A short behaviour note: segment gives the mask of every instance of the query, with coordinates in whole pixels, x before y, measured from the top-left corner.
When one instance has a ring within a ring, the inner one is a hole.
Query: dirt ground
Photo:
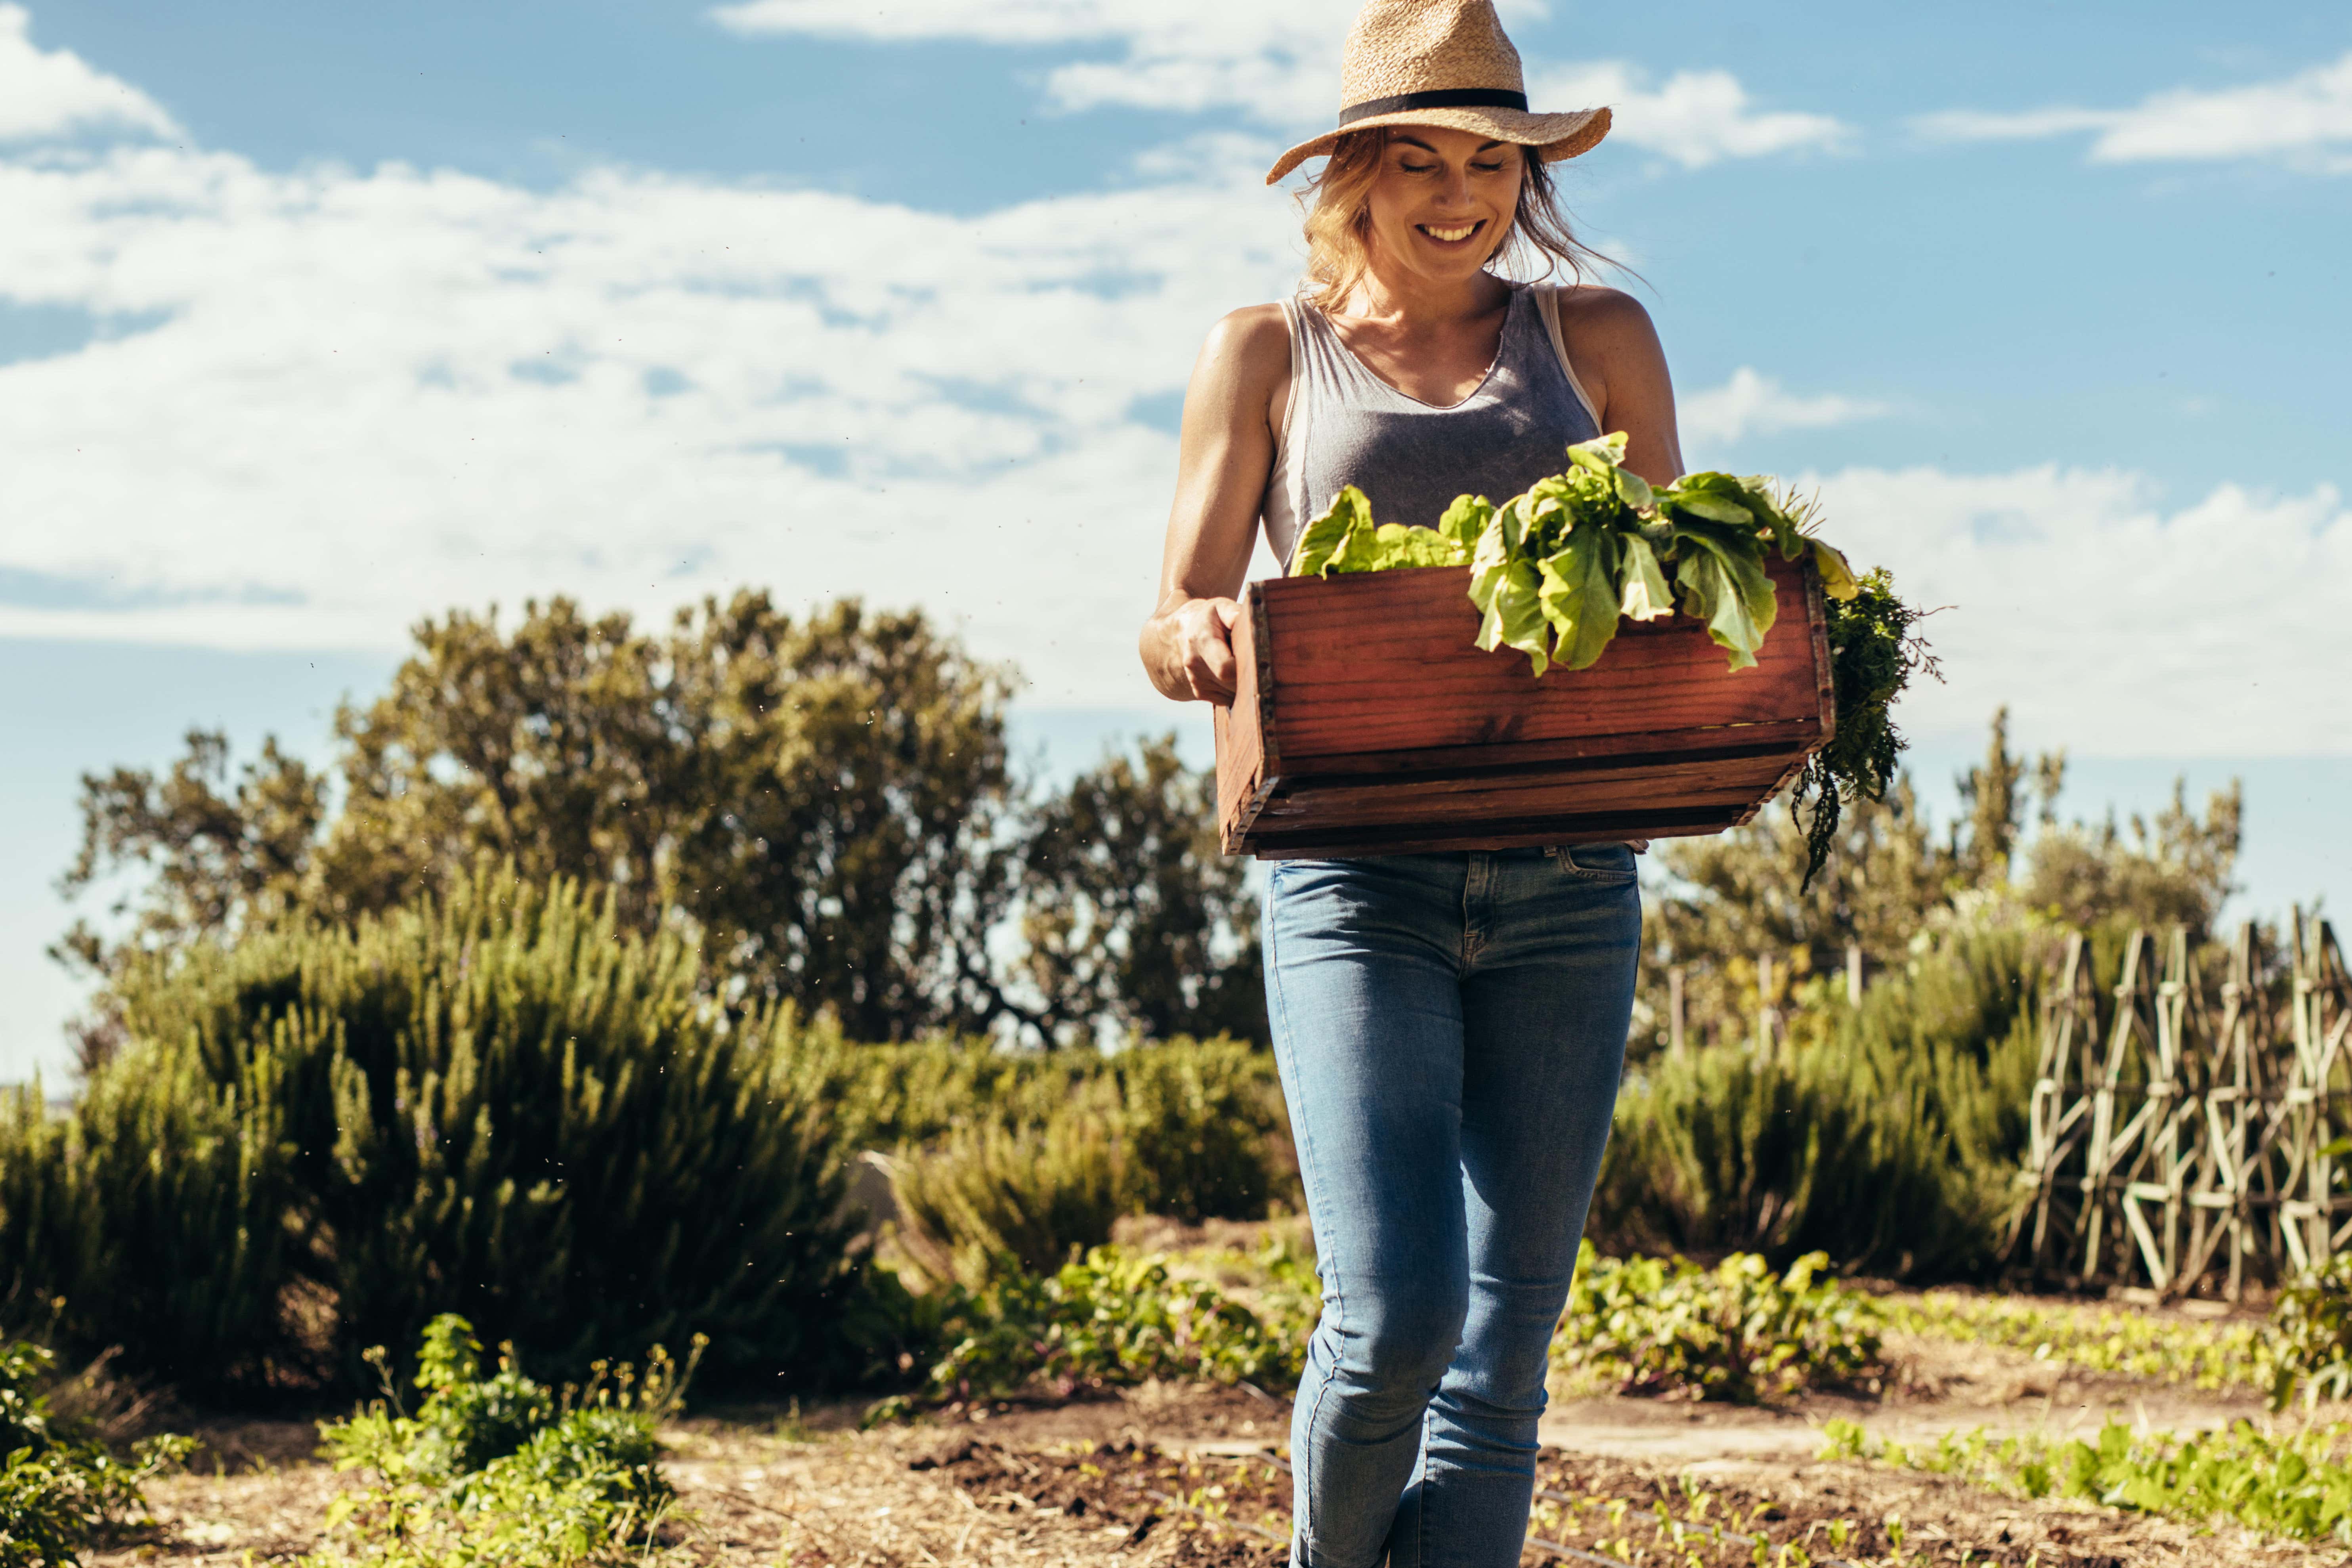
[[[1595,1561],[1708,1568],[1756,1562],[1757,1545],[1801,1544],[1812,1562],[1890,1563],[1914,1563],[2014,1568],[2147,1568],[2212,1564],[2352,1568],[2344,1546],[2309,1548],[2232,1530],[2212,1531],[2073,1502],[2012,1500],[1943,1478],[1816,1460],[1822,1422],[1841,1415],[1907,1443],[1956,1428],[2089,1432],[2111,1415],[2180,1430],[2261,1414],[2253,1396],[2217,1397],[2125,1378],[2084,1378],[2000,1349],[1903,1341],[1904,1385],[1879,1401],[1817,1396],[1788,1410],[1738,1410],[1622,1398],[1557,1403],[1544,1423],[1536,1535],[1524,1562]],[[859,1434],[851,1405],[801,1414],[751,1410],[688,1421],[665,1432],[665,1467],[680,1496],[669,1562],[787,1568],[1050,1568],[1081,1564],[1272,1568],[1283,1562],[1290,1480],[1276,1452],[1286,1440],[1287,1406],[1248,1391],[1150,1388],[1066,1406],[942,1414],[909,1426]],[[94,1564],[250,1565],[288,1563],[313,1546],[338,1479],[310,1458],[312,1432],[298,1424],[241,1422],[200,1428],[208,1448],[194,1472],[151,1488],[161,1528],[89,1560]]]

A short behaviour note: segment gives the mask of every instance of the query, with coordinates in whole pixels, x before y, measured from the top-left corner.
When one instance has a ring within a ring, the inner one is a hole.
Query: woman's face
[[[1503,241],[1515,215],[1522,177],[1522,151],[1517,145],[1453,129],[1409,126],[1391,129],[1369,199],[1368,250],[1377,269],[1400,268],[1434,282],[1457,282],[1479,272]]]

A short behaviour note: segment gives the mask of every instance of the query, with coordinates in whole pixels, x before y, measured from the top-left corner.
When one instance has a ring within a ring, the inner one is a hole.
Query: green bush
[[[1829,1260],[1819,1252],[1801,1258],[1778,1275],[1757,1254],[1736,1254],[1710,1271],[1681,1259],[1601,1258],[1588,1240],[1580,1247],[1577,1274],[1550,1352],[1556,1367],[1605,1379],[1621,1394],[1754,1404],[1825,1383],[1850,1384],[1882,1374],[1880,1315],[1869,1299],[1821,1278]]]
[[[1119,1089],[1118,1127],[1127,1157],[1127,1205],[1131,1211],[1170,1215],[1192,1224],[1211,1218],[1254,1219],[1265,1217],[1277,1181],[1272,1147],[1287,1131],[1270,1056],[1229,1039],[1135,1047],[1109,1058],[1108,1068]]]
[[[1990,1255],[1992,1209],[1973,1173],[1956,1166],[1927,1122],[1925,1088],[1885,1089],[1824,1049],[1785,1063],[1720,1048],[1664,1062],[1621,1096],[1615,1131],[1592,1205],[1589,1234],[1613,1252],[1756,1250],[1778,1264],[1820,1250],[1846,1267],[1880,1267],[1895,1273],[1968,1270]]]
[[[923,1275],[978,1289],[1006,1270],[1046,1275],[1080,1251],[1108,1241],[1113,1222],[1122,1213],[1164,1214],[1187,1222],[1265,1216],[1276,1176],[1272,1149],[1280,1121],[1280,1100],[1265,1055],[1227,1040],[1139,1046],[1106,1057],[1011,1058],[973,1047],[938,1046],[875,1053],[913,1069],[886,1085],[851,1089],[847,1097],[866,1109],[854,1121],[867,1129],[941,1129],[926,1146],[904,1145],[887,1160],[902,1247]]]
[[[0,1268],[18,1304],[62,1294],[61,1331],[82,1347],[121,1345],[126,1365],[200,1394],[307,1381],[359,1384],[362,1346],[410,1342],[436,1314],[457,1309],[540,1365],[577,1370],[611,1348],[709,1334],[714,1371],[822,1376],[840,1364],[833,1326],[853,1285],[839,1156],[824,1124],[825,1041],[808,1042],[788,1016],[730,1021],[699,996],[695,952],[679,939],[622,937],[608,911],[566,882],[542,888],[485,871],[446,896],[340,931],[287,923],[131,969],[119,988],[132,1042],[61,1123],[19,1099],[0,1124]]]
[[[845,1146],[887,1149],[935,1144],[989,1121],[1009,1130],[1041,1126],[1082,1102],[1093,1109],[1133,1156],[1121,1202],[1138,1212],[1167,1214],[1186,1220],[1262,1217],[1276,1193],[1286,1126],[1271,1057],[1231,1038],[1142,1044],[1107,1055],[1083,1049],[1050,1053],[1002,1051],[983,1042],[934,1041],[914,1046],[850,1047],[819,1027],[805,1050]]]
[[[2341,1254],[2279,1290],[2263,1336],[2262,1356],[2273,1409],[2284,1409],[2300,1388],[2307,1407],[2325,1398],[2342,1400],[2352,1395],[2352,1254]]]
[[[677,1407],[702,1345],[681,1370],[656,1346],[641,1377],[630,1366],[610,1371],[599,1363],[587,1387],[548,1388],[523,1374],[509,1352],[493,1376],[481,1375],[481,1347],[462,1316],[437,1317],[424,1332],[414,1385],[426,1394],[415,1416],[404,1414],[389,1374],[384,1395],[342,1422],[320,1424],[323,1443],[338,1471],[365,1471],[369,1482],[338,1497],[330,1519],[332,1545],[303,1561],[312,1568],[339,1568],[355,1559],[377,1568],[541,1568],[640,1561],[673,1494],[656,1465],[656,1425]],[[381,1370],[390,1363],[380,1349],[370,1353]]]
[[[1928,1278],[1979,1277],[1993,1265],[2011,1203],[2034,1068],[2041,956],[2025,931],[1964,932],[1872,988],[1859,1010],[1823,1000],[1809,1029],[1819,1040],[1770,1058],[1729,1047],[1656,1058],[1623,1090],[1588,1230],[1612,1252],[1759,1250],[1777,1266],[1818,1250],[1841,1268]]]
[[[27,1341],[0,1346],[0,1568],[69,1568],[79,1562],[79,1552],[118,1532],[144,1523],[143,1483],[184,1462],[194,1446],[184,1437],[161,1436],[141,1443],[126,1463],[102,1445],[57,1429],[43,1386],[55,1371],[55,1352]]]
[[[1047,1275],[1005,1274],[974,1295],[956,1292],[940,1322],[946,1352],[929,1370],[920,1391],[877,1404],[868,1420],[902,1415],[917,1406],[956,1399],[985,1401],[1034,1393],[1064,1398],[1082,1389],[1129,1385],[1155,1379],[1284,1385],[1297,1379],[1318,1304],[1310,1268],[1273,1247],[1259,1258],[1276,1289],[1262,1293],[1262,1310],[1254,1310],[1207,1280],[1173,1279],[1164,1257],[1133,1255],[1117,1247],[1098,1247]]]
[[[984,1041],[934,1040],[914,1045],[855,1045],[843,1040],[821,1023],[808,1032],[810,1069],[821,1077],[823,1096],[833,1108],[835,1131],[845,1147],[880,1149],[934,1144],[954,1131],[986,1121],[1009,1128],[1039,1123],[1066,1108],[1102,1074],[1102,1058],[1092,1051],[1007,1051]]]
[[[936,1282],[952,1281],[976,1290],[1002,1275],[1050,1273],[1077,1250],[1107,1243],[1119,1209],[1125,1166],[1121,1151],[1101,1119],[1080,1112],[1057,1115],[1042,1124],[1011,1131],[989,1121],[958,1131],[929,1151],[904,1151],[890,1163],[892,1193],[899,1211],[900,1242],[919,1269]]]
[[[282,1218],[294,1209],[293,1154],[279,1051],[253,1051],[224,1081],[193,1051],[143,1050],[93,1076],[68,1116],[51,1116],[37,1083],[0,1098],[0,1299],[16,1326],[40,1321],[72,1350],[92,1356],[119,1344],[130,1367],[201,1386],[234,1383],[256,1388],[316,1376],[319,1360],[289,1301],[297,1281],[297,1245]],[[60,1295],[67,1300],[52,1321],[51,1302]]]

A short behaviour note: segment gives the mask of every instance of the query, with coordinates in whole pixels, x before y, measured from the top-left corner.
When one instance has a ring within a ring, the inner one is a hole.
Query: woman
[[[1516,1564],[1526,1531],[1549,1337],[1563,1305],[1609,1127],[1630,1015],[1641,915],[1631,847],[1611,846],[1276,863],[1264,921],[1270,1016],[1318,1251],[1325,1304],[1294,1410],[1295,1563],[1313,1568]],[[1655,333],[1638,302],[1602,287],[1533,290],[1492,269],[1514,255],[1573,272],[1583,256],[1558,210],[1544,164],[1587,150],[1606,132],[1609,112],[1528,113],[1517,58],[1487,0],[1370,0],[1348,41],[1339,130],[1292,149],[1267,176],[1271,184],[1305,158],[1328,153],[1307,221],[1308,282],[1297,300],[1235,311],[1212,330],[1189,384],[1160,599],[1139,640],[1154,685],[1176,700],[1229,700],[1235,669],[1229,633],[1260,520],[1277,557],[1344,483],[1363,489],[1379,521],[1432,524],[1458,493],[1502,499],[1565,467],[1564,447],[1605,431],[1627,432],[1629,468],[1661,484],[1681,474],[1670,379]]]

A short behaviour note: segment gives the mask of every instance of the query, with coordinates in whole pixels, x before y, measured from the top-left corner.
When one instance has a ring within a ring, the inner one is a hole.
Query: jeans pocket
[[[1632,847],[1622,843],[1558,846],[1551,851],[1562,872],[1581,880],[1605,884],[1627,884],[1636,879],[1636,863]]]

